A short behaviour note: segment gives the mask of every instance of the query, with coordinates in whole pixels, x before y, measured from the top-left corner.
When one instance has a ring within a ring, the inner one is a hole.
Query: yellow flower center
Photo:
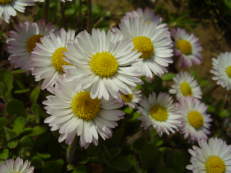
[[[91,120],[95,118],[98,114],[100,111],[100,100],[98,99],[93,99],[90,97],[90,93],[86,91],[80,91],[82,92],[78,92],[72,99],[71,105],[73,113],[78,117],[84,120]]]
[[[231,78],[231,66],[228,66],[225,71],[229,78]]]
[[[130,103],[132,101],[133,97],[133,96],[134,95],[130,94],[125,95],[127,94],[121,94],[120,96],[123,101],[123,102],[128,103]]]
[[[153,55],[154,51],[154,47],[152,42],[151,39],[145,36],[136,36],[138,37],[134,37],[133,40],[132,38],[133,44],[135,48],[138,52],[142,53],[141,58],[146,59],[152,58],[150,57]]]
[[[51,60],[54,67],[59,73],[63,73],[63,65],[71,65],[64,60],[65,56],[64,54],[67,50],[67,48],[63,47],[56,49],[54,53],[52,55]]]
[[[157,120],[158,121],[162,121],[160,122],[165,121],[166,121],[168,117],[168,113],[165,107],[162,106],[157,104],[158,105],[155,105],[151,108],[150,113],[153,119]]]
[[[0,0],[0,5],[4,5],[9,4],[13,1],[11,0]]]
[[[216,156],[209,156],[206,162],[205,163],[206,173],[225,173],[226,171],[226,167],[224,162],[220,157]]]
[[[115,75],[117,73],[119,64],[118,64],[117,60],[111,53],[107,52],[101,52],[93,55],[89,63],[91,70],[97,75],[101,77],[111,77]]]
[[[188,120],[191,126],[192,126],[197,129],[201,128],[202,127],[204,123],[204,119],[201,113],[197,111],[192,111],[188,113]]]
[[[180,85],[180,90],[183,96],[192,96],[192,91],[191,87],[188,82],[182,82]]]
[[[31,53],[36,46],[36,44],[40,42],[40,39],[44,36],[39,34],[38,35],[34,35],[30,37],[27,41],[26,46],[28,52]]]
[[[177,40],[176,43],[176,48],[180,50],[183,54],[188,55],[192,54],[192,46],[190,42],[186,40]]]

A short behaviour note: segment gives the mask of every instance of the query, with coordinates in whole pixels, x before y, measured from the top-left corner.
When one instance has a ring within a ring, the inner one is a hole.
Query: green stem
[[[62,26],[66,26],[65,23],[65,3],[64,3],[60,1],[61,9],[60,8],[61,12],[61,23],[64,25]]]
[[[49,8],[50,0],[46,0],[44,4],[44,18],[46,22],[48,22],[49,12]]]
[[[87,0],[88,11],[87,26],[87,30],[90,31],[91,31],[92,27],[92,0]]]

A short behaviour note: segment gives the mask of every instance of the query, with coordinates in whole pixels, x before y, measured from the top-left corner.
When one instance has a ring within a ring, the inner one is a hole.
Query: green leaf
[[[230,9],[231,9],[231,0],[224,0],[225,5]]]
[[[32,103],[36,103],[40,94],[40,87],[38,86],[36,87],[32,90],[32,91],[30,95],[30,99]]]
[[[17,147],[18,143],[18,141],[14,141],[10,142],[7,144],[10,149],[13,149]]]
[[[136,120],[138,120],[136,119],[142,115],[138,112],[134,112],[132,115],[132,117],[130,119],[131,121]]]
[[[168,73],[164,74],[161,78],[161,79],[166,81],[167,80],[171,80],[177,75],[173,73]]]
[[[123,111],[128,114],[131,114],[133,111],[133,109],[129,107],[125,107]]]
[[[22,102],[18,100],[15,99],[11,101],[7,104],[7,111],[9,115],[24,116],[26,115],[26,112],[23,102]]]
[[[46,115],[46,114],[40,106],[40,105],[35,103],[35,104],[32,105],[32,109],[31,109],[34,115],[35,114],[37,116],[39,117],[37,118],[41,117],[45,117]]]
[[[1,97],[5,100],[7,101],[11,99],[11,92],[13,88],[13,75],[10,71],[4,70],[0,70],[0,80],[1,78],[0,86],[1,90],[0,88],[0,97]]]
[[[35,126],[32,130],[32,132],[28,135],[31,136],[38,136],[46,132],[46,128],[44,127],[39,126]]]
[[[30,89],[28,88],[24,89],[15,90],[14,93],[17,94],[22,94],[30,92]]]
[[[224,109],[220,111],[219,114],[220,117],[223,118],[229,117],[231,115],[229,111]]]
[[[0,158],[1,160],[5,160],[8,159],[9,155],[9,150],[7,149],[3,149],[0,153]]]
[[[21,134],[24,130],[24,129],[26,122],[25,118],[21,117],[17,117],[14,122],[13,125],[13,130],[17,135]]]

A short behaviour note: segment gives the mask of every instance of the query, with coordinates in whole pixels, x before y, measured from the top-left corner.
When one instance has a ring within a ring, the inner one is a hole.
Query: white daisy
[[[188,150],[191,155],[190,164],[186,168],[194,173],[230,173],[231,171],[231,146],[226,144],[223,140],[216,138],[212,138],[207,141],[201,141],[198,146],[193,146],[193,148]]]
[[[181,128],[182,132],[184,135],[184,137],[189,139],[192,141],[198,141],[207,139],[208,134],[210,133],[209,128],[211,124],[212,119],[211,121],[210,115],[206,114],[207,108],[207,106],[196,99],[191,97],[184,97],[186,98],[181,98],[179,103],[177,107],[178,112],[182,117],[183,123],[181,124]]]
[[[174,83],[169,91],[172,94],[176,94],[176,95],[178,99],[182,97],[189,96],[200,99],[201,97],[201,90],[197,82],[189,73],[185,72],[180,72],[180,73],[175,76],[177,77],[174,77]]]
[[[162,18],[154,14],[153,10],[152,10],[148,8],[143,9],[139,8],[138,9],[130,12],[127,12],[123,18],[122,19],[122,20],[126,20],[130,18],[141,18],[145,20],[147,22],[153,22],[153,23],[158,25],[159,24],[162,22]]]
[[[58,130],[61,135],[58,142],[66,141],[66,143],[71,144],[75,136],[80,136],[80,143],[81,147],[87,148],[90,143],[98,144],[99,136],[104,140],[112,136],[112,131],[111,129],[117,126],[117,121],[123,118],[123,112],[119,108],[123,105],[113,100],[107,101],[100,99],[92,99],[90,96],[90,92],[86,90],[82,90],[81,84],[74,81],[68,82],[63,81],[55,87],[54,94],[47,97],[47,100],[42,103],[46,105],[45,108],[48,114],[52,115],[45,119],[45,123],[48,123],[52,131]]]
[[[226,53],[222,53],[215,59],[214,57],[212,60],[212,64],[213,66],[211,72],[214,76],[213,79],[214,80],[216,81],[218,85],[220,85],[228,90],[230,90],[231,88],[231,52],[224,52]]]
[[[201,53],[202,48],[198,39],[195,35],[191,34],[188,34],[185,30],[178,28],[177,29],[172,31],[172,35],[174,40],[175,46],[175,52],[176,56],[179,56],[179,65],[185,67],[189,67],[193,65],[194,64],[201,64],[201,62],[202,58]]]
[[[15,159],[17,160],[9,159],[11,160],[6,160],[6,161],[0,164],[0,173],[33,173],[34,171],[34,167],[31,166],[29,161],[24,161],[20,158]]]
[[[131,94],[120,94],[120,101],[124,104],[132,108],[135,108],[136,106],[140,101],[142,96],[141,95],[141,91],[135,88],[133,89]]]
[[[112,37],[120,37],[120,35],[114,34],[110,32],[107,32],[96,29],[93,29],[91,35],[85,31],[81,32],[78,36],[77,42],[70,46],[69,50],[66,54],[68,62],[76,67],[65,67],[67,74],[67,76],[71,76],[71,79],[74,80],[80,81],[85,88],[89,88],[92,98],[103,98],[107,100],[112,97],[119,98],[119,92],[125,94],[129,94],[133,91],[131,88],[135,86],[142,81],[139,78],[139,74],[136,69],[132,66],[135,62],[139,61],[139,53],[133,51],[133,47],[131,43],[125,40],[117,41],[120,40]]]
[[[25,70],[30,70],[31,68],[31,61],[30,56],[31,58],[31,53],[37,44],[43,36],[47,34],[51,31],[53,31],[53,26],[45,24],[45,22],[44,21],[40,21],[37,23],[33,23],[29,22],[21,23],[15,27],[15,31],[10,31],[9,37],[7,41],[8,45],[8,52],[10,53],[9,60],[13,66],[14,65],[17,68],[21,68]]]
[[[161,93],[157,95],[156,93],[152,93],[148,98],[143,98],[140,103],[141,106],[138,109],[141,114],[142,114],[140,118],[139,118],[142,122],[141,126],[145,128],[146,129],[150,127],[151,126],[156,129],[156,130],[160,136],[161,135],[165,133],[168,135],[176,132],[181,122],[180,117],[176,112],[175,105],[172,98],[168,94],[162,93]]]
[[[63,68],[64,65],[70,65],[70,64],[66,62],[64,53],[68,51],[68,44],[69,44],[75,41],[76,35],[75,37],[75,32],[71,30],[67,31],[63,29],[62,29],[57,33],[51,33],[41,39],[40,43],[38,43],[36,47],[32,53],[31,59],[32,61],[32,67],[33,65],[32,73],[35,77],[35,80],[38,81],[43,80],[43,82],[41,88],[43,89],[47,89],[51,92],[54,86],[55,86],[58,79],[62,78],[64,73]]]
[[[35,1],[33,0],[0,0],[0,19],[2,19],[6,22],[9,23],[10,18],[11,16],[15,16],[17,15],[17,11],[23,13],[25,11],[25,7],[29,6],[33,6]]]
[[[121,31],[123,34],[125,39],[129,40],[134,46],[137,51],[141,53],[140,59],[141,59],[140,63],[137,63],[137,69],[140,69],[144,76],[151,78],[155,75],[161,75],[166,72],[166,68],[172,61],[172,41],[166,24],[161,24],[157,25],[153,23],[146,22],[143,18],[130,18],[126,20],[122,20],[120,27]]]

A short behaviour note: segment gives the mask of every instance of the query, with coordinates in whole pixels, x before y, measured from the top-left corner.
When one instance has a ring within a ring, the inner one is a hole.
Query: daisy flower
[[[191,156],[190,162],[192,162],[186,168],[194,173],[230,173],[231,171],[231,146],[226,144],[223,140],[216,138],[211,138],[207,141],[201,141],[198,146],[193,146],[193,148],[188,150]]]
[[[69,51],[65,54],[69,63],[74,66],[65,67],[67,76],[71,76],[70,79],[80,81],[84,87],[89,89],[92,98],[103,98],[107,100],[112,97],[119,98],[119,93],[128,94],[132,93],[132,88],[142,81],[139,79],[140,73],[132,66],[135,62],[139,61],[139,56],[140,54],[133,50],[133,46],[130,42],[125,40],[119,41],[119,39],[112,37],[120,37],[120,35],[109,32],[102,31],[98,29],[93,29],[91,35],[86,31],[81,32],[78,36],[77,42],[70,46]]]
[[[174,80],[174,83],[169,91],[172,94],[176,94],[177,98],[180,99],[182,97],[189,96],[200,99],[201,97],[201,90],[197,82],[189,73],[185,72],[181,72],[175,76],[173,80]]]
[[[216,81],[218,85],[220,85],[228,90],[230,90],[231,88],[231,53],[229,52],[224,52],[226,53],[222,53],[215,59],[214,57],[212,60],[212,67],[213,65],[211,72],[214,75],[213,80],[215,80]]]
[[[6,160],[6,161],[0,164],[0,172],[3,173],[33,173],[34,171],[34,167],[31,166],[29,161],[24,161],[20,158],[15,159],[17,160],[9,159],[11,160]]]
[[[8,41],[7,39],[8,49],[9,54],[10,52],[9,60],[14,67],[17,68],[21,68],[25,70],[30,70],[31,68],[31,53],[34,49],[36,45],[44,35],[48,34],[51,31],[53,31],[53,26],[51,25],[46,25],[44,21],[40,21],[37,23],[33,23],[29,22],[21,23],[20,24],[16,26],[14,31],[10,31]]]
[[[208,134],[210,133],[209,128],[211,124],[212,119],[211,121],[210,114],[209,116],[206,112],[207,110],[207,106],[196,99],[191,97],[184,97],[186,98],[181,98],[179,103],[177,107],[178,111],[178,115],[179,113],[182,117],[183,123],[182,122],[181,126],[182,134],[183,132],[185,138],[187,138],[193,141],[198,141],[207,139]]]
[[[67,31],[63,30],[62,28],[59,32],[55,33],[51,33],[41,39],[40,43],[38,43],[36,47],[32,53],[31,59],[32,61],[32,67],[33,65],[32,73],[35,77],[35,80],[38,81],[43,80],[41,88],[44,89],[51,91],[56,84],[58,80],[58,79],[62,78],[64,73],[63,68],[64,65],[71,65],[67,62],[66,62],[64,53],[68,51],[68,45],[74,41],[76,37],[75,32],[71,30]]]
[[[33,0],[0,0],[0,19],[2,19],[6,22],[9,23],[10,18],[11,16],[15,16],[17,15],[17,11],[23,13],[25,11],[25,7],[29,6],[33,6],[35,1]]]
[[[141,18],[145,20],[147,22],[153,22],[153,23],[158,25],[159,24],[162,22],[162,18],[154,14],[153,10],[152,10],[148,8],[143,9],[139,8],[138,9],[130,12],[127,12],[123,18],[122,19],[122,20],[126,20],[130,18]]]
[[[194,64],[201,64],[201,58],[202,60],[201,53],[202,48],[198,39],[195,35],[191,34],[188,34],[185,30],[178,28],[175,30],[173,30],[172,34],[175,44],[175,54],[180,58],[179,61],[179,65],[185,67],[189,67],[193,65]]]
[[[140,102],[141,98],[141,91],[135,88],[133,89],[131,94],[120,94],[120,101],[124,104],[132,108],[135,108],[138,103]]]
[[[134,49],[141,53],[140,57],[141,61],[138,63],[136,63],[137,69],[140,69],[142,74],[146,77],[151,78],[155,75],[161,75],[166,72],[166,68],[172,61],[172,41],[166,24],[161,24],[157,25],[153,23],[146,22],[143,18],[130,18],[126,20],[122,20],[120,27],[121,31],[123,34],[125,39],[129,40],[134,45]]]
[[[140,103],[141,107],[138,107],[139,112],[143,115],[139,118],[142,122],[141,126],[146,129],[150,127],[151,125],[157,131],[159,135],[161,135],[165,133],[168,135],[176,132],[181,122],[180,117],[176,112],[175,105],[172,98],[168,94],[162,93],[161,93],[157,95],[156,93],[152,93],[148,98],[143,98]]]
[[[80,143],[81,147],[87,148],[91,142],[96,146],[100,137],[104,140],[112,136],[112,131],[111,129],[117,126],[117,121],[123,118],[123,112],[119,109],[122,105],[122,104],[113,100],[107,101],[100,99],[94,99],[90,97],[90,91],[82,89],[81,84],[75,81],[62,81],[55,87],[54,91],[54,95],[48,96],[46,101],[43,102],[46,110],[51,116],[45,119],[45,123],[48,123],[52,131],[58,130],[61,135],[59,139],[59,143],[65,140],[67,144],[71,144],[75,136],[80,136]]]

